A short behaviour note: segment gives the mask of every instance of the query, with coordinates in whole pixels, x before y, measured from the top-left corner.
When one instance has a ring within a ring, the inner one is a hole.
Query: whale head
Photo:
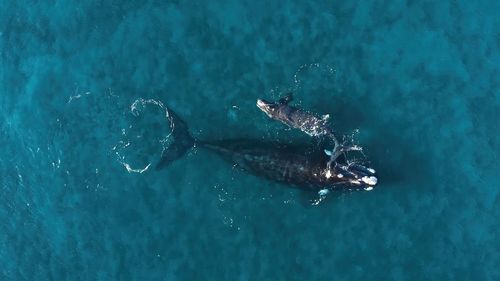
[[[347,169],[348,170],[350,174],[354,176],[354,179],[350,180],[350,183],[355,186],[363,186],[363,189],[369,191],[371,190],[377,185],[378,181],[375,170],[372,168],[366,167],[362,165],[352,164],[354,165],[349,165]]]
[[[373,189],[377,185],[378,181],[375,170],[374,169],[357,164],[350,164],[346,165],[336,165],[331,169],[326,169],[324,174],[327,179],[333,182],[340,180],[343,182],[348,184],[350,188],[359,189],[363,189],[368,191]]]
[[[271,118],[275,118],[278,113],[279,105],[273,102],[270,102],[263,99],[258,99],[256,104],[258,108]]]

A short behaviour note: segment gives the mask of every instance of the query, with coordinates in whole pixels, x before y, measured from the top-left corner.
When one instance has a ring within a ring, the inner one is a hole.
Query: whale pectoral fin
[[[312,208],[317,207],[321,205],[323,205],[328,201],[334,200],[340,196],[341,196],[341,193],[339,193],[333,192],[333,189],[329,188],[325,188],[318,191],[312,192],[311,193],[312,190],[308,192],[300,192],[297,199],[301,206],[305,208]]]
[[[293,100],[293,93],[291,92],[289,93],[288,93],[284,96],[279,99],[278,102],[280,104],[285,105],[287,104]]]
[[[312,208],[316,206],[318,204],[313,204],[318,201],[319,197],[319,195],[315,192],[305,192],[303,191],[298,194],[297,202],[304,208]]]
[[[318,206],[323,201],[328,197],[326,196],[330,193],[330,189],[326,188],[325,188],[318,191],[316,197],[310,201],[311,206]]]

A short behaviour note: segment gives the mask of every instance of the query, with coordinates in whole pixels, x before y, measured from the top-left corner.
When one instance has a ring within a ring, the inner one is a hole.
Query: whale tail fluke
[[[169,165],[176,160],[180,158],[187,153],[188,150],[195,146],[195,140],[189,132],[187,124],[173,111],[169,107],[168,112],[168,117],[170,120],[170,124],[172,132],[173,142],[168,148],[164,149],[160,160],[156,166],[157,170],[161,169]]]

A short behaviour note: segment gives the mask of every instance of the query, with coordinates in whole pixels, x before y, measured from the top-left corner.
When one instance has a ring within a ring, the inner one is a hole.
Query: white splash
[[[129,173],[142,173],[148,170],[151,165],[151,163],[148,164],[145,168],[141,169],[135,169],[131,168],[131,166],[127,163],[122,163],[126,169]]]
[[[142,114],[142,112],[148,105],[152,105],[156,107],[159,107],[162,114],[167,120],[170,131],[166,136],[161,136],[160,139],[154,139],[157,141],[162,153],[166,148],[167,144],[172,133],[174,124],[173,123],[167,107],[160,101],[152,99],[147,99],[139,98],[133,102],[130,106],[130,112],[133,116],[138,117]],[[122,164],[129,173],[143,173],[147,171],[153,163],[150,160],[140,166],[148,164],[142,168],[132,168],[131,164],[127,163],[125,155],[123,155],[125,149],[131,149],[132,145],[131,141],[127,138],[131,135],[132,125],[130,125],[127,130],[122,128],[121,132],[122,138],[112,149],[116,155],[119,163]],[[143,136],[141,135],[135,135],[131,137],[140,145],[144,142],[147,140],[142,140]]]
[[[330,191],[329,189],[323,189],[317,192],[319,197],[311,202],[312,205],[315,206],[319,205],[326,197],[327,195]]]
[[[70,103],[74,100],[81,98],[84,95],[89,95],[92,93],[90,92],[86,92],[82,95],[83,94],[77,94],[73,96],[70,96],[67,103],[69,104]]]

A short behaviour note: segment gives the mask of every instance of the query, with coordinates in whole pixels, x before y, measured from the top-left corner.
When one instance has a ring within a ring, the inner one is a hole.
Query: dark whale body
[[[159,169],[168,165],[183,155],[191,148],[195,146],[202,147],[220,155],[223,159],[252,174],[308,191],[317,191],[325,189],[354,188],[365,189],[370,186],[363,181],[363,177],[370,177],[374,175],[373,171],[357,165],[339,166],[327,168],[327,163],[330,158],[309,145],[292,145],[275,142],[268,142],[252,139],[230,139],[214,141],[198,141],[193,139],[189,133],[186,125],[173,111],[169,110],[169,117],[172,125],[174,141],[169,148],[165,150],[156,168]]]
[[[325,167],[329,158],[322,153],[315,153],[312,147],[305,145],[289,145],[276,142],[265,142],[257,140],[247,139],[229,139],[225,140],[206,142],[200,142],[201,146],[221,155],[224,159],[240,168],[257,176],[266,178],[270,180],[287,184],[305,190],[316,191],[327,188],[333,189],[342,185],[346,186],[350,184],[348,177],[340,178],[332,176],[328,178],[325,176],[326,172]]]

